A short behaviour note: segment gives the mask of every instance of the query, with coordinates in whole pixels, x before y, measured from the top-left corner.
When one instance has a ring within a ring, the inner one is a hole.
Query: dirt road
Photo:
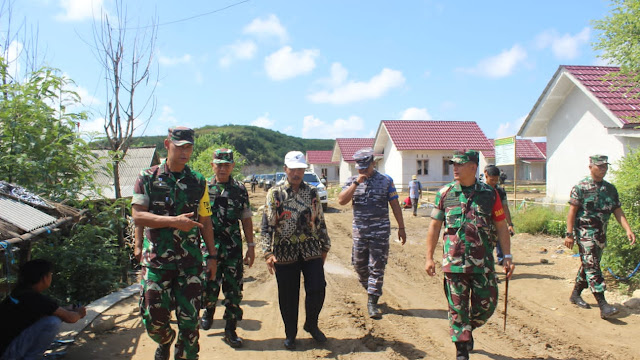
[[[449,339],[445,297],[442,288],[442,272],[431,278],[424,271],[424,243],[429,220],[426,209],[417,217],[412,217],[410,212],[404,211],[408,240],[405,245],[392,241],[381,304],[385,314],[381,320],[370,320],[366,313],[366,294],[359,284],[350,264],[351,250],[351,208],[332,202],[326,216],[332,247],[326,263],[327,295],[320,319],[320,327],[330,340],[319,347],[302,328],[305,310],[301,309],[298,350],[289,352],[283,348],[284,330],[278,307],[275,277],[269,274],[261,257],[246,273],[243,307],[246,317],[239,325],[238,334],[246,340],[243,349],[232,349],[221,340],[225,323],[221,320],[224,309],[219,306],[212,330],[200,332],[200,359],[309,359],[322,358],[357,359],[455,359],[455,348]],[[608,295],[610,300],[621,306],[622,312],[614,321],[601,320],[593,297],[585,292],[584,299],[594,307],[585,311],[569,304],[568,299],[580,260],[557,246],[562,242],[558,239],[520,234],[514,237],[512,247],[517,269],[510,285],[507,331],[503,332],[504,280],[500,284],[501,294],[497,311],[486,325],[474,332],[475,349],[470,359],[640,359],[640,308],[629,308],[618,303],[626,299]],[[116,328],[97,334],[85,332],[69,350],[66,359],[152,359],[156,346],[144,332],[136,306],[137,298],[130,298],[113,307],[107,314],[116,316]],[[255,205],[264,204],[264,193],[260,189],[251,199]]]

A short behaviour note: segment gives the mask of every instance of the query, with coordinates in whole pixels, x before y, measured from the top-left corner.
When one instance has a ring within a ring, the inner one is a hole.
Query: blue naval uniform
[[[399,197],[391,177],[374,170],[373,175],[357,187],[352,198],[353,214],[352,236],[354,242],[352,252],[352,263],[358,275],[361,285],[372,295],[381,296],[384,273],[387,262],[389,250],[390,225],[389,216],[389,202]],[[348,179],[343,188],[347,188],[357,180],[357,176],[353,176]]]

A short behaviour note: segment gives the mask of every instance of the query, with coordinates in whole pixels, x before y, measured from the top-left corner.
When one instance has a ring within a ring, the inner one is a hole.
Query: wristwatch
[[[504,254],[503,258],[506,259],[508,259],[513,260],[513,256],[510,254]]]
[[[574,236],[573,232],[566,232],[565,237],[568,238],[572,238],[572,240]]]

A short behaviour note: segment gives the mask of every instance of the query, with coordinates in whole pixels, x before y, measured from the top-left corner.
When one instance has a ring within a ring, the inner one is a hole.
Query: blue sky
[[[596,0],[538,1],[333,1],[238,0],[177,1],[125,0],[131,35],[136,27],[150,24],[155,14],[159,25],[154,59],[159,78],[155,94],[157,109],[143,135],[165,134],[168,126],[181,125],[195,127],[230,124],[255,125],[306,138],[373,137],[381,119],[423,119],[476,121],[489,138],[514,135],[559,65],[605,65],[591,48],[596,36],[590,20],[601,19],[609,13],[609,2]],[[37,29],[39,52],[47,65],[57,68],[74,81],[86,107],[91,113],[90,120],[80,126],[82,131],[100,130],[105,107],[103,73],[92,47],[93,14],[99,14],[101,8],[111,15],[115,13],[113,0],[21,0],[14,3],[12,25],[25,24],[27,29]],[[22,44],[16,42],[3,52],[10,58]],[[2,20],[2,31],[7,30],[5,16]],[[212,12],[236,4],[224,10]]]

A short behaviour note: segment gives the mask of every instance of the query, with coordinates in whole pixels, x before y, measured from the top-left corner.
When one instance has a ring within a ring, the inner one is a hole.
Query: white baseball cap
[[[289,151],[285,156],[285,164],[288,168],[292,169],[307,168],[307,165],[305,157],[303,153],[299,151]]]

